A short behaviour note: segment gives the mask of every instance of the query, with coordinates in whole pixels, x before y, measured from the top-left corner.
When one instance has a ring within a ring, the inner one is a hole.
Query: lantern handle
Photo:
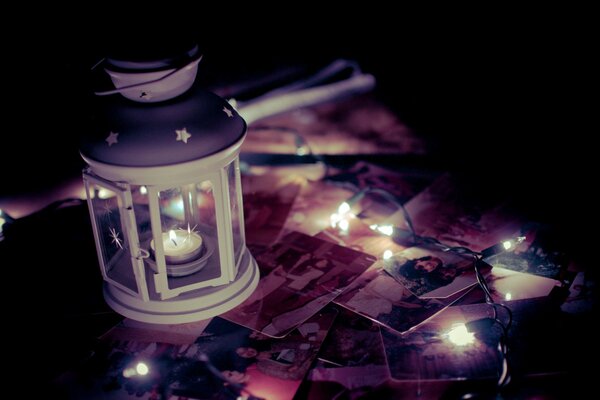
[[[138,83],[121,87],[106,91],[94,92],[95,95],[100,96],[105,96],[115,94],[119,94],[124,91],[142,86],[159,82],[181,71],[194,63],[198,63],[202,60],[203,56],[202,54],[198,59],[195,59],[184,65],[176,69],[159,78],[148,81]],[[95,69],[99,65],[106,59],[103,58],[91,68],[91,70]]]
[[[137,258],[140,259],[145,259],[150,257],[150,254],[148,250],[139,248],[141,249],[138,250],[138,254]]]

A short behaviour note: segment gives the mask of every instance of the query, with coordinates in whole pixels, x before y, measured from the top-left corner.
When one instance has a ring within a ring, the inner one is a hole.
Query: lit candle
[[[195,232],[191,232],[182,230],[171,230],[168,232],[162,232],[162,240],[165,259],[167,264],[180,264],[192,261],[200,256],[202,250],[203,240],[201,236]],[[150,244],[152,251],[155,252],[154,240],[152,240]]]

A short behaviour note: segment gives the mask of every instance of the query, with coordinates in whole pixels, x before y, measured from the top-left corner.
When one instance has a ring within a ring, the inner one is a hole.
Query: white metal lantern
[[[259,274],[256,262],[245,245],[242,198],[238,155],[246,132],[246,123],[227,102],[212,93],[193,87],[171,98],[165,95],[164,83],[136,86],[127,90],[127,98],[120,96],[100,97],[94,132],[82,145],[81,153],[88,166],[83,175],[101,270],[105,281],[104,298],[115,311],[136,320],[158,323],[181,323],[212,317],[235,307],[250,295],[258,283]],[[119,79],[127,86],[127,77],[121,62]],[[140,69],[138,62],[130,75],[139,81]],[[165,69],[169,79],[176,78],[179,70]],[[194,59],[180,70],[197,66]],[[160,102],[152,101],[153,89]],[[139,91],[140,101],[130,101],[136,98],[135,91]],[[175,81],[175,86],[181,87],[181,82]]]

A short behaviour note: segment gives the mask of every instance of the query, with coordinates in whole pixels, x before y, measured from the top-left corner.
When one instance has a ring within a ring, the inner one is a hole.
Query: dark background
[[[199,69],[199,83],[207,87],[247,79],[276,71],[284,66],[321,67],[338,58],[357,60],[363,69],[377,78],[376,95],[429,143],[430,152],[420,163],[444,170],[458,171],[472,176],[473,188],[512,197],[530,219],[558,225],[577,255],[590,254],[582,250],[593,243],[591,236],[581,233],[588,230],[588,222],[594,206],[592,164],[595,157],[591,119],[593,52],[591,25],[585,23],[585,12],[571,13],[563,9],[512,13],[471,11],[458,15],[438,10],[420,14],[372,8],[347,16],[286,11],[280,18],[247,18],[237,9],[238,18],[233,20],[229,9],[172,16],[161,11],[127,18],[95,21],[82,19],[48,20],[30,24],[20,32],[9,32],[4,75],[5,99],[9,105],[2,137],[2,181],[0,197],[26,193],[32,195],[61,183],[68,176],[76,176],[84,165],[78,154],[79,138],[88,130],[93,86],[90,68],[118,44],[134,43],[160,47],[185,37],[198,42],[204,56]],[[408,160],[398,156],[397,165],[402,168]]]
[[[19,35],[19,41],[9,43],[5,66],[5,99],[8,103],[7,125],[2,134],[2,195],[34,191],[39,187],[52,186],[83,166],[78,155],[78,139],[85,131],[90,108],[90,67],[105,55],[110,44],[133,38],[159,44],[173,37],[189,35],[198,41],[204,54],[199,73],[203,84],[225,83],[276,70],[284,65],[322,66],[339,57],[357,60],[365,71],[373,73],[377,79],[377,94],[408,124],[429,141],[432,151],[428,157],[448,168],[479,173],[473,184],[497,185],[499,191],[511,192],[522,198],[524,206],[538,217],[564,219],[571,224],[575,210],[585,210],[592,204],[587,189],[591,185],[590,172],[594,151],[587,137],[593,132],[584,122],[589,116],[591,56],[590,29],[584,22],[565,24],[566,16],[560,21],[540,15],[494,19],[488,14],[458,19],[427,15],[416,18],[411,14],[373,16],[370,12],[350,18],[324,16],[293,23],[286,18],[253,20],[207,27],[208,15],[199,16],[198,20],[182,19],[162,24],[152,23],[140,28],[129,20],[95,23],[83,21],[47,22],[36,26],[30,37]],[[13,168],[8,154],[17,156],[18,164],[27,163],[36,171],[32,176],[23,167]]]

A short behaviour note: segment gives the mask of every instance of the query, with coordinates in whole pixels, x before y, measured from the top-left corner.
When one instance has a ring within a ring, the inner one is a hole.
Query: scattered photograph
[[[383,267],[383,262],[378,262],[372,266],[350,285],[334,302],[339,305],[359,314],[399,333],[404,333],[415,328],[459,299],[471,290],[472,286],[445,298],[419,298],[386,272]]]
[[[251,176],[244,176],[242,182],[246,241],[248,245],[268,247],[277,241],[288,218],[292,205],[302,186],[303,179],[295,177],[284,178],[279,176],[265,175],[259,177]]]
[[[473,258],[448,252],[437,251],[423,248],[412,247],[395,254],[390,258],[384,261],[383,266],[388,273],[416,296],[423,298],[444,298],[475,284],[477,280],[475,274]],[[485,264],[485,268],[479,267],[484,274],[489,273],[490,267]]]
[[[494,267],[486,277],[486,281],[494,298],[504,302],[520,300],[548,296],[554,290],[562,287],[562,282],[541,276],[533,275],[499,267]]]
[[[565,250],[561,250],[562,242],[558,236],[558,232],[553,231],[550,227],[538,224],[526,224],[521,230],[520,236],[524,237],[523,241],[510,251],[502,252],[486,258],[485,261],[491,265],[520,272],[532,274],[554,279],[565,280],[570,260]]]
[[[120,340],[124,341],[131,340],[146,342],[159,342],[171,344],[192,344],[210,322],[210,319],[180,324],[159,324],[147,323],[125,318],[102,336],[102,339],[115,341]]]
[[[289,213],[289,217],[285,224],[285,229],[292,231],[298,231],[312,236],[331,226],[331,215],[337,212],[339,205],[350,198],[354,193],[353,191],[324,182],[312,182],[308,181],[303,185],[299,194],[296,198]]]
[[[494,379],[498,376],[499,358],[496,348],[499,335],[494,329],[487,329],[477,333],[461,332],[467,323],[486,319],[490,314],[490,306],[486,304],[473,305],[448,308],[409,334],[402,336],[382,328],[382,335],[387,359],[392,379],[405,381],[467,379]]]
[[[409,200],[433,182],[435,175],[429,173],[412,171],[396,172],[365,161],[360,161],[347,170],[338,170],[324,178],[324,180],[352,190],[361,190],[367,188],[375,188],[380,189],[395,197],[396,200],[403,203]],[[389,214],[396,211],[396,207],[386,199],[373,192],[370,203],[380,203],[383,208],[387,206],[391,209],[387,212],[380,212],[380,214]],[[365,214],[368,214],[368,209],[377,208],[377,204],[371,204],[371,207],[366,207]],[[365,202],[370,202],[368,197]]]
[[[406,208],[411,218],[417,234],[432,237],[448,245],[464,246],[476,251],[480,251],[509,239],[518,236],[523,222],[509,205],[495,194],[481,193],[474,188],[473,182],[465,181],[445,173],[439,177],[430,186],[406,203]]]
[[[225,313],[222,317],[272,337],[282,337],[331,302],[375,261],[375,257],[313,237],[297,232],[293,232],[256,257],[261,273],[261,279],[256,290],[248,299],[235,308]]]
[[[386,365],[385,358],[379,325],[368,319],[346,309],[341,308],[339,312],[339,316],[333,325],[319,353],[318,358],[331,366],[344,367],[371,366]]]
[[[561,310],[567,313],[576,314],[590,313],[595,310],[597,302],[598,296],[596,280],[589,277],[592,274],[581,271],[577,273],[570,287],[568,296],[561,306]]]

